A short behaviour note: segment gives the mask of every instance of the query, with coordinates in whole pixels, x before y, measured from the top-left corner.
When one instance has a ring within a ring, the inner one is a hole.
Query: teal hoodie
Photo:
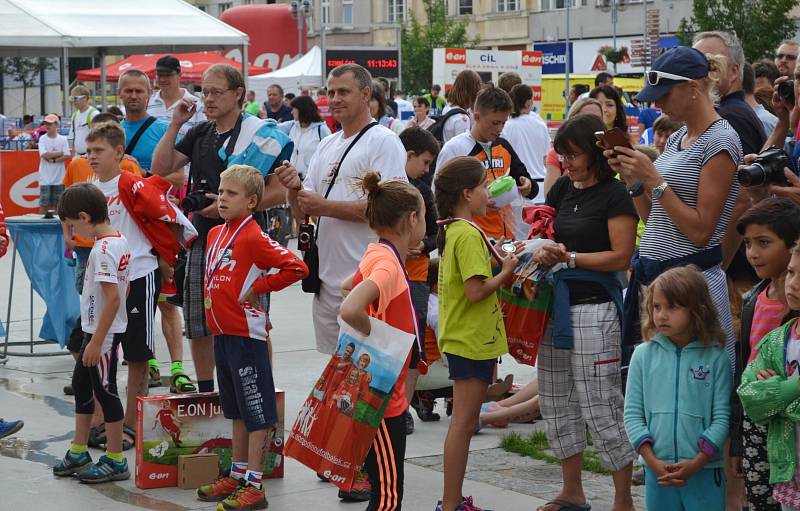
[[[658,334],[655,338],[636,347],[629,367],[624,412],[625,429],[631,442],[637,452],[644,443],[650,441],[656,457],[668,463],[694,458],[699,451],[698,443],[702,439],[716,449],[716,455],[705,468],[718,468],[723,466],[722,447],[728,436],[732,379],[729,358],[722,347],[706,347],[699,341],[693,341],[680,350],[665,336]]]

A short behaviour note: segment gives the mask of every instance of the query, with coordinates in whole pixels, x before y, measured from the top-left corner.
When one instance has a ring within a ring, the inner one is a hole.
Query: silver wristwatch
[[[577,253],[574,251],[569,254],[568,268],[575,268],[576,266],[576,259]]]
[[[662,197],[669,185],[665,180],[661,184],[652,189],[651,195],[654,200],[658,200]]]

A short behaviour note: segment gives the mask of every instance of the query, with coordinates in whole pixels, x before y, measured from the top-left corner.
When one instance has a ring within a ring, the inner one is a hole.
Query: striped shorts
[[[574,344],[571,350],[555,348],[552,343],[552,330],[548,329],[543,338],[538,357],[539,399],[549,445],[555,456],[565,459],[584,451],[587,446],[587,426],[604,467],[612,471],[620,470],[633,462],[637,456],[625,432],[623,421],[624,404],[621,385],[621,328],[616,307],[612,301],[607,303],[570,306],[574,336]]]

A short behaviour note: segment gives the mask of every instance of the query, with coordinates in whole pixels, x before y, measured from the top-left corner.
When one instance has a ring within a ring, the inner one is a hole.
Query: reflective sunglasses
[[[689,81],[693,79],[686,77],[665,72],[661,71],[653,70],[647,73],[647,81],[649,85],[654,86],[658,85],[661,79],[666,79],[678,81]]]
[[[78,101],[88,96],[83,95],[80,95],[78,96],[71,96],[71,100],[74,102]]]

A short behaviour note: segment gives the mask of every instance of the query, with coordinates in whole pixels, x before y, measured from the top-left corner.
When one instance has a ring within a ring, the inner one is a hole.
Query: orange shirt
[[[78,157],[72,159],[67,168],[63,183],[66,187],[76,183],[89,181],[94,175],[87,158]],[[139,177],[143,177],[140,167],[135,162],[125,159],[120,162],[120,169],[124,172],[129,172]],[[72,234],[76,247],[92,248],[94,241],[82,238],[76,234]]]
[[[430,261],[428,254],[422,256],[408,257],[406,259],[406,268],[410,281],[419,282],[426,282],[428,275],[428,269]]]

